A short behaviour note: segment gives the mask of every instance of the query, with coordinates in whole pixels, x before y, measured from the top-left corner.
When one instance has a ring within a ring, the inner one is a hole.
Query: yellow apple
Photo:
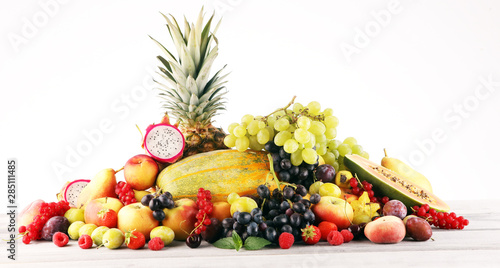
[[[149,239],[151,230],[159,225],[159,222],[153,217],[153,213],[149,207],[145,206],[140,203],[134,203],[123,207],[118,213],[118,228],[124,233],[134,230],[141,232],[145,237],[147,241]]]

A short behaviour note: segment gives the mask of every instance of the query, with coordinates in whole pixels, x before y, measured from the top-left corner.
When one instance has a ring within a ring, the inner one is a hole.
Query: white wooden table
[[[133,267],[239,267],[320,267],[324,266],[335,267],[392,267],[500,267],[500,200],[463,201],[448,202],[454,212],[469,219],[470,225],[463,230],[449,230],[433,229],[433,239],[425,242],[417,242],[407,239],[398,244],[384,245],[374,244],[367,240],[349,242],[340,246],[331,246],[325,241],[313,246],[297,245],[288,250],[277,248],[267,248],[255,251],[247,251],[243,249],[239,251],[218,249],[204,242],[198,249],[190,249],[182,242],[175,242],[160,251],[152,251],[146,248],[139,250],[131,250],[125,247],[115,250],[111,250],[104,248],[83,250],[79,248],[76,241],[72,241],[65,247],[59,248],[50,242],[33,242],[29,245],[24,245],[20,240],[17,245],[17,261],[7,259],[6,251],[7,243],[2,240],[0,267]],[[7,217],[4,213],[0,217],[0,237],[5,240],[7,233]]]

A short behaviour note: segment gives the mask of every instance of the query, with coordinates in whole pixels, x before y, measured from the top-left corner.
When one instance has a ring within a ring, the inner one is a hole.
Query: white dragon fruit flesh
[[[183,135],[178,128],[167,123],[160,123],[151,125],[147,128],[143,144],[145,149],[150,156],[156,160],[163,163],[173,163],[181,157],[182,157],[185,145],[185,140]]]
[[[67,183],[66,185],[61,192],[60,200],[64,200],[69,203],[70,207],[76,207],[78,197],[83,189],[85,188],[90,181],[91,180],[87,180],[81,179],[83,180],[77,180]]]

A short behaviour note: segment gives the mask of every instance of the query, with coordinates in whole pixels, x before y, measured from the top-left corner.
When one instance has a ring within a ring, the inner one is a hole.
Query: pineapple
[[[168,17],[162,14],[166,20],[169,32],[177,51],[177,58],[155,39],[151,37],[166,55],[157,57],[161,63],[158,74],[169,83],[165,84],[155,80],[159,86],[162,107],[166,109],[166,113],[177,118],[179,127],[184,135],[186,142],[184,157],[204,152],[227,148],[223,141],[226,135],[223,130],[212,125],[212,119],[220,110],[225,110],[223,97],[227,92],[224,85],[227,74],[221,75],[225,66],[210,77],[211,66],[218,54],[218,41],[215,34],[219,26],[220,21],[212,32],[210,31],[213,15],[209,19],[207,23],[203,26],[204,16],[202,8],[198,17],[196,24],[190,23],[184,17],[184,33],[182,33],[178,24],[173,16]],[[215,45],[211,47],[214,40]]]

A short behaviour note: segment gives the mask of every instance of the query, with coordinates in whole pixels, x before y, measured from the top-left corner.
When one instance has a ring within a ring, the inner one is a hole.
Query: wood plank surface
[[[175,242],[160,251],[152,251],[146,248],[132,251],[124,247],[117,250],[111,250],[104,248],[83,250],[79,248],[76,241],[72,241],[65,247],[59,248],[50,242],[37,241],[25,246],[20,240],[17,244],[17,261],[8,260],[6,252],[7,244],[2,240],[0,267],[7,267],[151,267],[221,267],[225,266],[238,267],[327,267],[334,267],[359,265],[391,267],[500,267],[500,200],[481,200],[479,201],[459,201],[449,202],[452,210],[470,220],[470,225],[463,230],[449,230],[433,229],[433,240],[418,242],[407,239],[398,244],[382,245],[374,244],[367,240],[355,241],[337,246],[331,246],[324,241],[313,246],[297,245],[288,250],[277,248],[267,248],[255,251],[247,251],[243,249],[239,251],[218,249],[204,242],[198,249],[190,249],[182,242]],[[3,213],[0,217],[1,230],[0,235],[3,240],[7,238],[7,217]]]

